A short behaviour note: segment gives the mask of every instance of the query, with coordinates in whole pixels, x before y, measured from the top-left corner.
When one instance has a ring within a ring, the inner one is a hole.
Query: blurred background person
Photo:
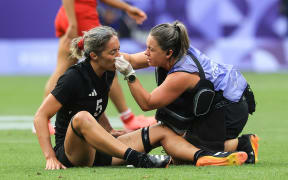
[[[119,38],[131,38],[131,31],[132,31],[138,27],[135,25],[135,21],[127,16],[126,13],[120,10],[104,4],[101,4],[98,9],[99,16],[101,24],[103,25],[112,27],[117,31]]]

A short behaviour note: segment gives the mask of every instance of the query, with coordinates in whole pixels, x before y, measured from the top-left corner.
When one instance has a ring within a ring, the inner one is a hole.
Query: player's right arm
[[[143,52],[141,52],[133,54],[121,53],[121,55],[123,55],[126,60],[132,65],[133,69],[138,69],[150,67],[149,66],[147,59],[147,55],[146,57],[145,52],[144,50]]]
[[[56,113],[62,106],[60,102],[51,94],[49,94],[45,99],[37,111],[34,118],[34,124],[39,143],[40,145],[46,160],[46,168],[44,168],[48,170],[61,169],[65,169],[66,167],[59,162],[56,157],[56,155],[52,147],[49,131],[48,126],[48,120],[53,117]]]
[[[127,13],[129,17],[136,21],[137,24],[142,24],[147,18],[147,16],[145,12],[138,8],[127,3],[121,0],[100,0],[104,3],[115,8],[121,9]]]

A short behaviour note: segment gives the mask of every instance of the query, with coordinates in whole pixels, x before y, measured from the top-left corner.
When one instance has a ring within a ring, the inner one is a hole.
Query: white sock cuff
[[[123,111],[120,115],[120,118],[124,120],[128,118],[130,116],[131,116],[132,111],[131,110],[129,107],[124,113]]]

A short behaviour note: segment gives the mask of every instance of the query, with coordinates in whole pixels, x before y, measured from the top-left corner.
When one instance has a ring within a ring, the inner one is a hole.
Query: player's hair
[[[153,36],[158,43],[162,50],[166,51],[173,50],[173,52],[172,57],[176,58],[178,60],[184,55],[186,54],[189,47],[189,39],[188,35],[187,30],[184,24],[179,21],[175,21],[172,23],[168,23],[160,24],[152,28],[149,35]]]
[[[113,36],[117,36],[117,32],[112,28],[107,26],[100,26],[95,28],[94,28],[86,32],[82,32],[85,34],[81,37],[75,38],[73,39],[70,47],[71,55],[71,56],[75,58],[80,59],[84,56],[88,58],[90,57],[89,53],[94,52],[97,56],[101,55],[102,52],[105,48],[106,44]]]

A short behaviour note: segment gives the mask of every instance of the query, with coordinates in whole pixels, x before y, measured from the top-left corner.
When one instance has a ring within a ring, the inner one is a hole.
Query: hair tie
[[[83,50],[84,48],[84,39],[82,37],[81,39],[78,43],[77,45],[80,50]]]

